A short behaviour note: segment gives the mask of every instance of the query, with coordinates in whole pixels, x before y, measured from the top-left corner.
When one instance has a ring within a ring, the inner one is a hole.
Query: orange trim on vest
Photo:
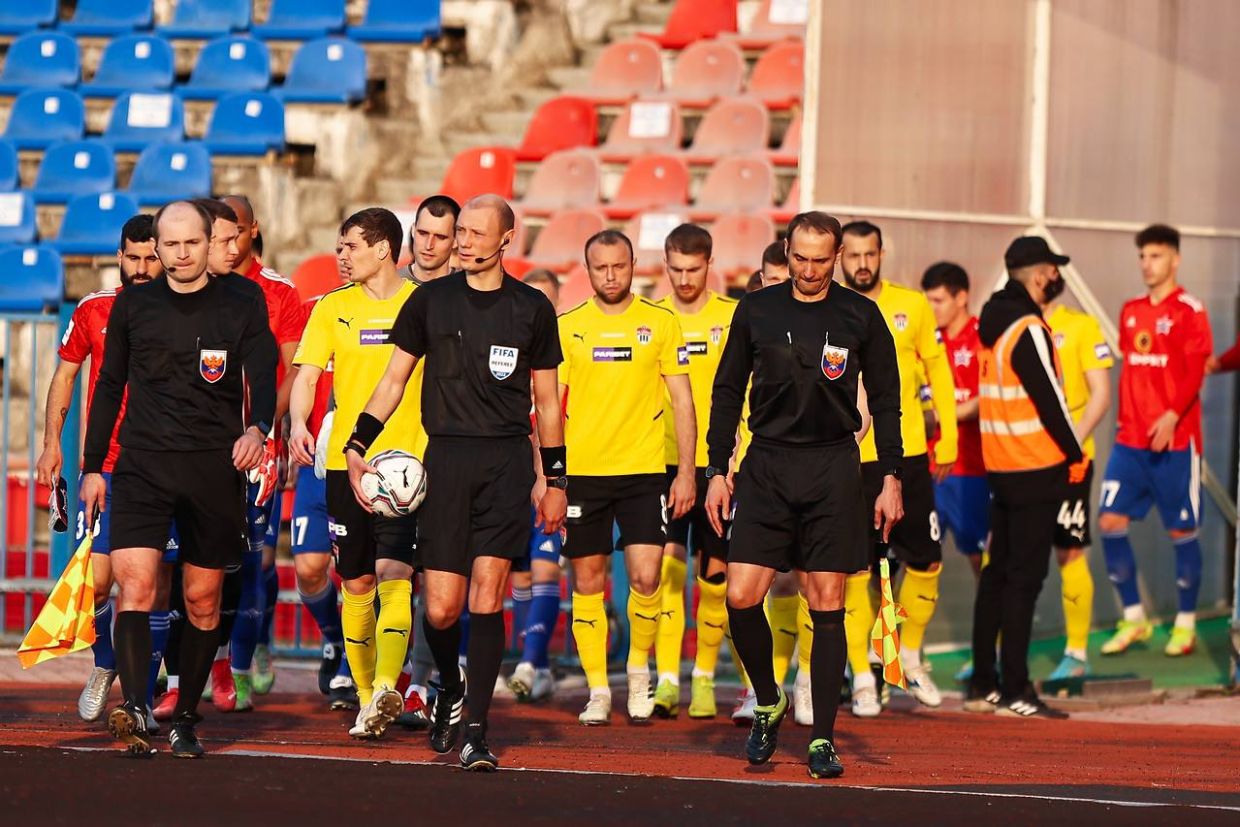
[[[1012,353],[1021,336],[1034,325],[1046,330],[1047,341],[1052,341],[1050,329],[1040,317],[1029,315],[1017,320],[1001,335],[992,348],[983,348],[979,355],[979,419],[984,463],[987,470],[993,472],[1010,472],[1029,471],[1052,467],[1066,461],[1065,454],[1046,429],[1011,363]],[[1061,370],[1057,354],[1051,346],[1050,354],[1054,361],[1056,375],[1061,378]]]

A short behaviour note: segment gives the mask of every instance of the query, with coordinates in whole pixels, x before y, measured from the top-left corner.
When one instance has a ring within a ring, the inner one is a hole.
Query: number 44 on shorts
[[[1086,521],[1084,500],[1079,499],[1072,501],[1064,501],[1061,505],[1056,522],[1066,530],[1079,529],[1083,528]]]

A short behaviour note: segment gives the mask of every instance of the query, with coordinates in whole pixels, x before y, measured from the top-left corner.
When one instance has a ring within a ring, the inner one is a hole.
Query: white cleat
[[[382,737],[388,727],[404,710],[403,697],[393,689],[385,687],[379,687],[375,692],[371,703],[367,708],[368,714],[365,720],[365,727],[375,738]]]
[[[550,698],[555,693],[556,683],[553,674],[549,668],[542,668],[535,671],[533,684],[529,699],[530,701],[537,702]]]
[[[654,708],[654,702],[649,671],[644,670],[636,672],[631,672],[627,674],[628,683],[627,712],[632,723],[644,723],[649,721],[653,714]]]
[[[610,718],[612,702],[609,689],[599,692],[592,692],[584,710],[579,716],[579,722],[586,726],[604,726],[610,724]]]
[[[362,740],[373,739],[377,737],[375,733],[368,728],[367,723],[372,713],[373,699],[371,704],[362,705],[357,714],[354,725],[349,729],[348,733],[351,737]]]
[[[514,698],[515,694],[511,689],[507,680],[501,674],[497,676],[493,689],[493,697],[498,698]]]
[[[535,670],[533,664],[528,662],[521,662],[516,667],[512,675],[507,682],[507,689],[521,702],[526,702],[532,700],[532,695],[535,679]]]
[[[930,677],[929,670],[925,664],[920,664],[906,670],[905,675],[909,692],[923,705],[930,708],[938,708],[942,702],[942,697],[938,688]]]
[[[753,722],[756,706],[756,695],[750,687],[741,690],[731,717],[738,726],[748,726]]]
[[[862,718],[871,718],[878,717],[882,710],[877,689],[871,685],[859,688],[854,685],[853,690],[853,697],[851,709],[853,715]]]
[[[814,722],[810,673],[806,671],[799,671],[796,677],[793,694],[794,720],[797,725],[812,727]]]
[[[78,714],[83,721],[90,722],[98,721],[102,715],[113,683],[117,675],[116,671],[98,667],[94,667],[79,697],[78,704]]]

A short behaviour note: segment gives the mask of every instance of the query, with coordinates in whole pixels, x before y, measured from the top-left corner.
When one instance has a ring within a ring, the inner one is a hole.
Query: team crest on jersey
[[[1058,350],[1062,348],[1066,340],[1064,334],[1060,333],[1056,333],[1053,337],[1055,346]]]
[[[1173,329],[1174,322],[1170,316],[1165,316],[1157,318],[1156,322],[1156,332],[1160,335],[1169,335]]]
[[[710,331],[710,340],[712,344],[716,345],[720,344],[724,328],[721,326],[713,326]]]
[[[498,380],[503,381],[512,375],[517,364],[518,348],[492,345],[490,349],[489,364],[490,373]]]
[[[901,313],[896,313],[893,318],[895,328],[899,331],[903,331],[907,329],[908,323],[908,318],[907,314]]]
[[[849,352],[847,348],[831,346],[828,341],[824,345],[822,354],[821,369],[826,378],[833,381],[839,378],[845,373]]]
[[[209,383],[215,384],[225,375],[227,362],[227,351],[202,349],[200,353],[200,375]]]
[[[637,342],[642,345],[649,344],[652,338],[652,330],[647,326],[643,325],[638,327],[636,332]]]
[[[1141,329],[1134,335],[1133,342],[1134,348],[1141,354],[1149,353],[1152,347],[1152,336],[1148,330]]]

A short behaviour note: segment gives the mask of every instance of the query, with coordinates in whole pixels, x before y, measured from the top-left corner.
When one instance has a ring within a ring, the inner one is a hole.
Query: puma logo
[[[724,628],[724,624],[715,624],[708,621],[700,621],[704,625],[708,627],[722,630]]]
[[[356,639],[350,638],[346,636],[344,640],[348,643],[361,646],[369,646],[371,641],[371,637],[367,637],[360,640]]]
[[[583,624],[588,625],[593,629],[596,625],[597,621],[578,618],[574,618],[573,624],[579,623]]]
[[[584,334],[578,333],[572,333],[573,338],[577,339],[585,343],[585,338]]]
[[[347,320],[341,317],[338,317],[338,322],[344,325],[351,330],[351,323],[352,319]]]
[[[384,634],[393,633],[397,634],[403,637],[406,637],[409,631],[404,629],[398,628],[384,628],[382,631]]]
[[[670,618],[675,615],[675,610],[669,610],[660,612],[659,617],[663,617]]]
[[[792,637],[796,637],[798,631],[794,629],[778,628],[778,632]]]
[[[635,616],[640,619],[646,620],[652,622],[657,622],[660,615],[658,614],[651,616],[647,616],[642,614],[638,612],[634,612]]]
[[[1075,605],[1077,604],[1080,599],[1081,595],[1077,594],[1073,594],[1063,593],[1062,595],[1063,599]]]
[[[924,595],[917,595],[918,599],[933,603],[937,603],[937,597],[931,597]]]

